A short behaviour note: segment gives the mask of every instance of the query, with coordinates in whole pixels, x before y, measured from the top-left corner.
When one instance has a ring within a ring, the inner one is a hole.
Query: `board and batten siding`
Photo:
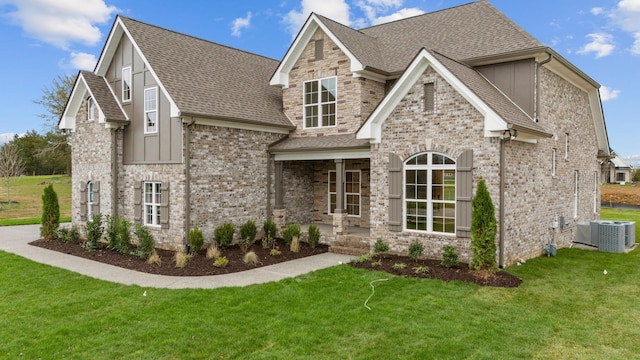
[[[483,74],[486,78],[511,99],[530,116],[534,116],[535,106],[535,68],[536,64],[534,59],[525,59],[523,60],[515,61],[476,67],[476,70]]]

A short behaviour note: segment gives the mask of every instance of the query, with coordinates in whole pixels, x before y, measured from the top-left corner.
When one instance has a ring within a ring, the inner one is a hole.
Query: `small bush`
[[[393,264],[392,268],[395,270],[402,270],[406,268],[406,264],[404,263],[397,263]]]
[[[371,267],[378,267],[382,265],[382,261],[380,260],[372,262],[371,263]]]
[[[183,248],[179,248],[176,252],[174,256],[175,266],[179,268],[185,268],[187,264],[190,258],[191,257],[187,254],[186,254]]]
[[[265,250],[266,249],[275,245],[275,240],[273,237],[269,236],[265,236],[262,240],[262,246]]]
[[[409,245],[408,252],[408,256],[415,260],[419,258],[422,254],[423,253],[425,248],[423,244],[418,239],[414,239]]]
[[[189,241],[191,254],[194,255],[198,253],[201,249],[204,243],[204,236],[201,230],[196,226],[189,231]]]
[[[59,228],[60,218],[60,210],[57,193],[55,191],[52,184],[49,184],[44,190],[42,197],[43,205],[42,210],[40,234],[46,240],[54,239],[55,231]]]
[[[206,258],[210,259],[214,259],[219,257],[221,256],[221,252],[220,250],[215,243],[213,243],[207,248],[206,257]]]
[[[352,261],[357,264],[363,263],[368,261],[372,260],[372,256],[368,254],[366,254],[358,257],[353,260]]]
[[[319,243],[320,239],[320,231],[317,225],[316,225],[312,223],[312,224],[309,225],[308,234],[308,242],[311,248],[315,248]]]
[[[386,254],[389,250],[389,244],[380,238],[378,238],[374,244],[373,247],[373,252],[378,255]]]
[[[224,256],[216,258],[213,264],[213,266],[220,268],[223,268],[227,266],[229,262],[229,260],[225,257]]]
[[[150,256],[148,257],[146,262],[149,264],[159,266],[161,265],[161,258],[159,254],[154,250]]]
[[[220,248],[224,249],[228,248],[231,244],[233,240],[234,230],[235,232],[235,226],[231,223],[227,222],[215,228],[214,233],[214,239]]]
[[[53,239],[56,240],[64,242],[67,242],[68,235],[69,229],[64,227],[61,227],[56,230],[53,235]]]
[[[282,237],[286,244],[290,246],[294,237],[298,237],[299,238],[301,233],[299,224],[294,223],[290,223],[282,232]]]
[[[430,268],[426,266],[417,266],[419,267],[414,267],[413,269],[416,274],[426,274],[430,273]]]
[[[124,254],[129,254],[131,251],[131,223],[127,220],[118,216],[106,216],[106,232],[108,243],[108,248]]]
[[[443,250],[442,261],[441,263],[443,266],[448,268],[456,266],[460,264],[460,262],[458,254],[454,246],[448,245],[444,246]]]
[[[272,248],[270,252],[270,256],[277,256],[281,254],[281,252],[278,247],[273,247],[275,248]]]
[[[93,214],[91,221],[89,221],[85,224],[84,229],[86,239],[85,250],[92,251],[100,247],[100,241],[102,238],[104,233],[104,229],[103,218],[101,214]]]
[[[273,221],[269,219],[264,221],[263,226],[264,236],[265,238],[269,237],[274,240],[277,234],[277,226],[274,221]]]
[[[256,253],[252,251],[247,253],[246,253],[243,258],[243,260],[245,264],[256,265],[260,263],[259,259]]]
[[[253,221],[249,220],[243,224],[240,228],[240,237],[241,235],[240,244],[242,251],[246,253],[247,251],[255,241],[257,233],[257,227]]]
[[[79,243],[80,241],[80,231],[79,231],[77,226],[75,225],[71,225],[73,226],[69,229],[67,238],[65,239],[67,242],[74,243]]]
[[[147,227],[137,224],[136,224],[134,232],[138,240],[138,243],[136,255],[142,259],[148,259],[155,251],[155,242],[153,236]]]

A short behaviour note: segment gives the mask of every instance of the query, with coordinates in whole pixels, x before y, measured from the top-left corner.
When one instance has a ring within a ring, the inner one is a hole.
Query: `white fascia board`
[[[192,118],[183,118],[183,123],[189,123],[194,120],[196,124],[229,128],[262,132],[275,133],[288,135],[291,129],[251,123],[237,122],[228,120],[218,119]]]
[[[371,156],[371,151],[368,149],[364,150],[360,149],[358,150],[338,150],[316,151],[298,151],[292,152],[274,153],[274,159],[277,161],[292,161],[315,160],[325,160],[348,159],[369,159]]]
[[[608,154],[610,150],[606,128],[604,120],[604,116],[601,104],[601,99],[599,94],[599,90],[594,88],[588,92],[591,111],[595,128],[597,141],[598,146],[599,150],[603,151]]]
[[[390,115],[401,100],[415,84],[421,75],[430,67],[431,67],[448,83],[485,117],[485,128],[484,135],[488,137],[497,136],[492,132],[507,129],[507,123],[484,102],[426,50],[422,50],[417,56],[400,78],[397,83],[374,111],[356,135],[356,139],[368,139],[373,143],[380,143],[381,139],[381,129],[384,122]]]
[[[101,76],[105,75],[109,65],[117,48],[120,37],[119,35],[123,33],[127,36],[133,45],[135,50],[142,59],[147,69],[152,75],[161,90],[170,103],[170,117],[179,117],[179,110],[173,99],[165,87],[162,83],[146,57],[120,18],[118,18],[110,35],[105,46],[105,48],[96,68],[96,74]]]
[[[57,127],[60,129],[68,129],[74,131],[76,124],[76,116],[84,98],[84,95],[87,89],[86,83],[82,77],[80,73],[73,88],[71,93],[66,107],[61,118],[61,120]]]
[[[363,71],[365,67],[318,18],[315,14],[312,14],[296,38],[275,72],[270,81],[270,85],[276,85],[285,88],[289,87],[289,73],[309,42],[315,32],[319,28],[340,48],[342,52],[346,54],[350,60],[350,69],[352,73]]]

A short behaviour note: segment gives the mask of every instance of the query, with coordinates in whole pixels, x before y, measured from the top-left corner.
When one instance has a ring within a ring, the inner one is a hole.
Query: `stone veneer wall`
[[[72,223],[80,228],[87,223],[80,220],[80,195],[81,185],[90,181],[100,181],[100,198],[99,205],[101,214],[110,214],[113,208],[112,199],[113,180],[111,175],[112,171],[112,155],[111,148],[114,141],[113,130],[105,128],[105,123],[98,123],[98,110],[94,115],[95,120],[87,121],[87,104],[86,99],[81,105],[76,118],[76,130],[71,134],[72,178]]]
[[[313,194],[314,198],[313,203],[313,222],[332,225],[333,223],[333,215],[328,215],[328,172],[335,169],[335,163],[332,159],[331,161],[318,161],[314,162],[314,167]],[[370,163],[369,159],[350,159],[345,161],[345,170],[360,170],[361,174],[361,203],[360,216],[347,216],[347,225],[358,227],[370,227],[369,217],[370,207]]]
[[[268,145],[283,137],[283,135],[271,133],[204,125],[193,125],[191,131],[191,222],[190,227],[197,226],[203,231],[207,240],[212,238],[214,228],[225,222],[233,222],[238,233],[240,225],[249,220],[254,221],[260,230],[267,217],[267,183]],[[272,174],[271,202],[273,207],[274,191]]]
[[[293,137],[332,135],[356,132],[385,94],[385,84],[360,77],[354,77],[350,69],[350,60],[340,49],[322,30],[318,29],[305,48],[289,75],[289,87],[283,90],[283,110],[298,128],[289,135]],[[304,81],[322,78],[337,76],[337,112],[336,126],[304,129],[303,104]],[[315,60],[315,42],[319,39],[323,39],[324,45],[324,60]]]
[[[313,190],[314,178],[314,162],[308,161],[285,161],[283,165],[283,186],[284,196],[283,203],[286,210],[286,223],[308,224],[312,220],[314,196]]]
[[[400,102],[383,126],[381,143],[372,146],[371,170],[371,242],[378,238],[386,239],[390,244],[393,252],[406,254],[409,242],[419,238],[425,245],[425,256],[432,258],[441,258],[443,245],[454,245],[464,261],[470,261],[470,239],[458,238],[453,235],[438,235],[407,231],[401,232],[391,232],[387,230],[389,198],[389,183],[388,170],[389,152],[399,155],[404,161],[415,154],[428,151],[438,152],[455,159],[465,150],[474,149],[474,191],[479,177],[484,177],[495,205],[499,200],[499,140],[483,137],[484,117],[445,81],[431,69],[428,69]],[[430,113],[423,111],[423,83],[435,82],[436,86],[435,112]]]

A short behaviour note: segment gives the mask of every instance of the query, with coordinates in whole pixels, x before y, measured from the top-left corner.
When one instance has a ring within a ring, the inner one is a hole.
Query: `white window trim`
[[[564,159],[567,160],[569,159],[569,133],[565,133],[565,150]]]
[[[598,206],[597,208],[598,203],[598,199],[599,179],[599,175],[598,171],[594,171],[594,187],[593,206],[593,212],[597,214]]]
[[[144,132],[146,134],[154,134],[158,132],[159,123],[158,108],[159,107],[158,100],[158,87],[150,87],[144,89],[144,102],[143,106]],[[152,110],[149,110],[146,108],[147,92],[155,91],[155,103],[156,107]],[[149,132],[147,120],[147,113],[155,112],[156,116],[155,117],[155,130]]]
[[[95,100],[92,98],[94,97],[88,97],[87,100],[87,120],[90,121],[90,122],[95,120]]]
[[[312,80],[304,81],[302,88],[302,97],[303,101],[302,105],[303,109],[303,129],[318,129],[336,127],[338,123],[338,85],[337,76],[331,76]],[[318,101],[315,105],[318,111],[318,126],[315,127],[311,126],[308,127],[306,123],[306,118],[307,104],[305,104],[306,93],[305,92],[305,85],[311,82],[317,82],[318,86]],[[321,97],[322,88],[321,84],[322,80],[326,80],[327,79],[335,79],[335,101],[329,102],[322,102]],[[335,104],[335,125],[323,125],[322,109],[322,105],[333,103]]]
[[[362,211],[362,174],[361,170],[345,170],[345,182],[346,180],[346,173],[358,173],[359,193],[350,193],[346,192],[346,189],[343,189],[343,201],[345,209],[347,208],[347,195],[358,195],[358,204],[359,214],[348,214],[347,217],[354,217],[358,218],[361,217]],[[338,187],[336,183],[336,192],[331,192],[331,174],[337,172],[334,170],[329,170],[328,174],[328,178],[327,195],[328,193],[327,202],[327,209],[329,216],[334,214],[331,209],[331,196],[333,193],[337,195]]]
[[[161,201],[156,203],[155,201],[157,198],[162,196],[161,182],[147,181],[143,183],[142,195],[143,197],[143,222],[145,226],[154,227],[160,227],[160,215]],[[147,202],[147,185],[151,184],[152,189],[151,196],[152,202]],[[151,205],[151,223],[148,222],[148,217],[149,213],[147,207]]]
[[[456,237],[457,219],[456,212],[454,209],[454,232],[452,233],[433,231],[433,202],[431,189],[433,185],[432,180],[432,170],[454,170],[454,178],[457,178],[457,171],[456,164],[454,159],[444,154],[436,152],[426,152],[413,155],[405,161],[402,171],[403,183],[402,181],[403,191],[402,203],[403,225],[403,231],[422,234],[431,234]],[[407,187],[406,170],[427,170],[427,200],[407,199],[406,189]],[[427,231],[407,228],[407,201],[415,202],[423,202],[427,204]],[[442,155],[454,161],[454,164],[444,165],[436,164],[432,164],[432,154]],[[424,154],[428,154],[428,165],[409,165],[406,163],[415,157]],[[448,200],[438,201],[438,203],[453,203],[457,208],[457,195],[455,200]],[[458,181],[455,182],[454,194],[457,194]]]
[[[579,174],[578,170],[574,171],[573,192],[573,217],[576,218],[578,217],[578,207],[579,201],[578,203],[579,187]]]
[[[551,173],[554,178],[556,175],[556,171],[557,151],[554,147],[552,150],[552,156]]]
[[[128,67],[123,67],[122,70],[122,87],[121,91],[122,101],[124,103],[131,102],[132,100],[132,81],[131,83],[132,75],[132,69],[129,65]],[[129,98],[125,100],[125,84],[127,84],[128,82],[129,90]],[[128,70],[128,75],[126,78],[125,75],[125,70]]]
[[[93,185],[94,185],[93,181],[89,181],[87,184],[87,221],[92,221],[93,215],[94,195]]]

